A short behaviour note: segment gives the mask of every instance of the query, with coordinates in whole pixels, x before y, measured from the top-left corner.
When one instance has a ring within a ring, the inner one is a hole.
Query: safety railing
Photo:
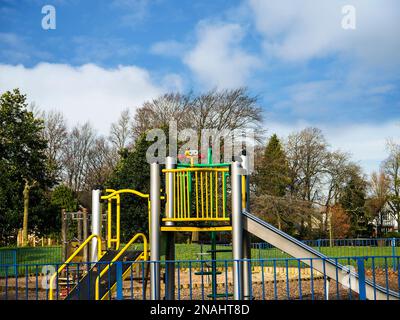
[[[100,273],[96,279],[95,290],[95,296],[96,300],[102,299],[108,295],[115,289],[116,284],[113,285],[107,292],[107,294],[102,297],[100,297],[99,290],[100,279],[106,274],[114,263],[119,260],[119,259],[127,250],[130,246],[140,238],[143,240],[143,250],[142,254],[135,260],[142,260],[146,261],[148,256],[148,244],[146,236],[142,233],[138,233],[126,244],[112,260]],[[122,279],[127,274],[128,270],[122,275]]]
[[[213,168],[202,167],[197,168],[164,169],[166,185],[166,192],[167,208],[172,200],[172,216],[165,217],[162,221],[174,221],[178,222],[191,221],[229,221],[229,215],[227,211],[227,179],[229,175],[229,169],[221,167]]]
[[[302,259],[292,258],[286,258],[239,260],[187,260],[165,261],[116,261],[110,272],[113,272],[113,282],[106,281],[106,290],[114,292],[107,298],[120,300],[125,299],[138,299],[142,300],[150,298],[149,284],[145,270],[155,264],[160,267],[160,271],[164,278],[160,288],[161,298],[172,299],[167,296],[170,279],[167,271],[173,264],[175,268],[175,299],[182,300],[206,300],[213,299],[212,292],[217,293],[220,300],[232,300],[233,284],[233,265],[248,263],[252,271],[250,277],[250,297],[259,300],[337,300],[390,299],[400,294],[400,256],[395,256],[397,269],[393,271],[390,263],[393,257],[389,256],[375,257],[311,258]],[[36,265],[36,272],[32,273],[28,271],[18,277],[12,276],[1,279],[0,298],[8,300],[46,300],[51,299],[50,294],[51,290],[46,286],[48,279],[41,269],[45,267],[56,268],[60,265]],[[344,266],[328,278],[328,265],[333,263]],[[94,285],[89,286],[79,283],[81,290],[88,289],[87,297],[94,297]],[[74,266],[79,269],[83,269],[91,263],[71,263],[70,267]],[[213,263],[215,263],[217,281],[213,283],[211,273]],[[318,271],[313,268],[317,265],[323,265],[322,270]],[[112,262],[98,262],[105,267]],[[4,266],[2,268],[11,270],[14,265]],[[21,270],[27,266],[20,265]],[[128,270],[126,274],[122,270]],[[89,277],[87,281],[92,281]]]
[[[111,248],[113,243],[115,243],[115,249],[119,251],[120,243],[120,225],[121,205],[121,201],[120,194],[131,194],[147,199],[148,203],[148,214],[150,218],[150,203],[149,194],[145,194],[133,189],[124,189],[118,190],[110,189],[106,189],[106,192],[110,194],[101,196],[101,200],[107,200],[107,248]],[[113,219],[112,211],[113,205],[114,200],[116,204],[115,231],[115,237],[113,237],[113,227],[112,229]]]
[[[97,253],[99,258],[102,256],[101,239],[100,235],[92,234],[82,243],[78,249],[74,251],[74,252],[58,269],[51,278],[50,280],[49,295],[49,300],[53,300],[54,296],[53,293],[54,289],[54,285],[56,278],[68,265],[79,252],[88,244],[95,238],[97,239],[97,247],[98,253]]]

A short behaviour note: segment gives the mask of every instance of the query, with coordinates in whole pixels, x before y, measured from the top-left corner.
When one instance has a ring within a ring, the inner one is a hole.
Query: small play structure
[[[251,286],[257,277],[252,277],[255,268],[251,264],[251,252],[250,233],[295,258],[300,259],[311,271],[324,276],[327,291],[331,280],[342,284],[350,274],[354,280],[352,290],[362,298],[381,300],[391,299],[398,300],[399,294],[359,276],[341,264],[288,235],[250,213],[250,186],[248,172],[249,158],[245,151],[231,163],[212,164],[211,148],[207,154],[208,163],[196,164],[197,152],[188,151],[184,158],[189,159],[188,163],[178,162],[174,157],[166,157],[165,170],[157,163],[150,164],[150,195],[131,189],[115,190],[92,190],[91,233],[57,270],[50,282],[49,299],[109,299],[118,286],[122,287],[121,280],[130,277],[131,281],[137,281],[145,297],[149,281],[149,298],[153,300],[166,299],[176,299],[176,289],[180,284],[182,275],[176,271],[180,266],[180,262],[175,260],[175,233],[180,232],[211,232],[210,268],[196,271],[195,276],[209,276],[212,290],[206,297],[212,299],[227,297],[237,300],[249,300],[254,298]],[[124,245],[120,244],[121,194],[129,194],[143,199],[143,205],[148,205],[149,239],[144,233],[132,234],[132,238]],[[232,251],[232,261],[230,266],[222,270],[231,274],[224,279],[231,279],[233,286],[228,289],[228,285],[224,284],[225,292],[218,291],[221,287],[217,280],[222,271],[217,264],[218,252]],[[219,232],[232,232],[232,249],[217,249],[215,235]],[[90,255],[85,266],[75,267],[74,276],[70,276],[73,266],[70,262],[90,247]],[[106,238],[104,242],[101,236],[102,206],[107,212]],[[163,280],[166,289],[161,290]],[[161,267],[162,256],[166,257]],[[300,271],[295,277],[301,276]],[[264,277],[258,281],[265,281]]]

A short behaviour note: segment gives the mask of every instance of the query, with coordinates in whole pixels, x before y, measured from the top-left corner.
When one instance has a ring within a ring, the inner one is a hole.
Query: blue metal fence
[[[327,239],[307,240],[303,240],[302,242],[311,247],[330,257],[368,256],[390,256],[395,257],[400,255],[400,238],[375,238],[371,239],[335,239],[331,240]],[[252,243],[252,258],[260,259],[279,258],[289,258],[290,256],[266,242],[261,242],[257,243]],[[201,243],[199,250],[201,252],[206,252],[211,249],[211,244]],[[226,249],[231,248],[231,244],[223,243],[217,244],[217,249]],[[229,255],[222,253],[218,257],[229,258]],[[392,259],[392,265],[395,270],[396,268],[395,259]]]
[[[393,256],[373,257],[351,257],[329,258],[331,262],[345,266],[347,271],[337,270],[337,276],[329,279],[326,270],[328,259],[306,259],[284,258],[242,260],[238,261],[230,260],[203,260],[130,262],[125,261],[112,264],[108,262],[96,263],[97,270],[110,266],[110,270],[101,280],[101,295],[108,299],[150,299],[148,272],[150,265],[156,264],[160,266],[162,277],[160,292],[163,299],[169,282],[167,269],[175,263],[175,298],[180,300],[185,299],[197,299],[204,300],[216,298],[231,301],[233,289],[233,276],[232,266],[236,263],[249,263],[252,271],[251,278],[250,297],[259,300],[324,300],[329,299],[362,300],[367,298],[367,283],[374,285],[375,298],[379,286],[390,299],[389,290],[400,295],[400,256],[394,257],[397,269],[393,271],[392,264]],[[15,264],[0,265],[6,275],[0,281],[0,299],[11,300],[49,300],[49,281],[50,277],[61,264],[36,264],[32,274],[32,265],[19,265],[20,270],[25,269],[24,273],[17,276],[12,272]],[[94,283],[97,273],[90,276],[93,263],[70,263],[64,273],[56,276],[54,295],[55,299],[63,299],[68,295],[74,299],[94,299],[95,295]],[[338,281],[341,272],[349,275],[349,282]],[[216,266],[216,282],[212,281],[211,269]],[[313,268],[322,262],[324,269],[318,272]],[[358,275],[358,286],[352,281],[352,275]],[[104,295],[109,289],[113,289],[112,294]]]

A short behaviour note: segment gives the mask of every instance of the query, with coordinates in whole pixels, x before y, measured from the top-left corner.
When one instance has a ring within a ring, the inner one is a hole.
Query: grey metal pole
[[[85,239],[83,239],[82,228],[82,214],[81,210],[78,210],[77,215],[77,235],[78,241],[79,241],[81,245]]]
[[[85,241],[88,237],[88,216],[87,209],[85,208],[82,209],[83,227],[83,237]],[[84,250],[84,262],[88,262],[89,258],[89,251],[87,245],[86,248]]]
[[[243,250],[243,237],[242,214],[241,182],[241,166],[239,162],[236,161],[231,164],[232,204],[232,234],[233,256],[234,261],[233,264],[234,298],[236,300],[241,300],[243,296],[242,294],[243,290],[243,270],[242,266]]]
[[[245,171],[246,175],[244,175],[245,179],[245,195],[246,195],[243,209],[250,212],[250,190],[249,167],[249,158],[247,154],[246,155],[246,150],[243,150],[241,157],[242,161],[242,166]],[[250,261],[244,261],[243,266],[243,297],[246,301],[251,299],[251,265]],[[243,230],[243,258],[249,260],[251,259],[251,247],[250,234],[245,230]]]
[[[171,300],[175,300],[175,263],[173,262],[175,259],[175,232],[167,232],[167,245],[166,260],[171,262],[168,262],[166,266],[166,299]],[[166,186],[166,218],[173,218],[174,214],[173,210],[174,192],[174,173],[167,173],[167,179],[168,183]],[[176,161],[174,157],[166,157],[166,169],[176,169]],[[165,224],[168,226],[173,226],[174,222],[168,220]]]
[[[100,196],[101,190],[97,189],[96,190],[92,190],[92,207],[91,224],[92,234],[97,234],[95,235],[101,236],[101,223],[100,200]],[[97,262],[100,257],[98,257],[98,240],[97,238],[93,238],[91,245],[91,262]]]
[[[151,279],[150,288],[151,289],[150,296],[151,300],[160,300],[160,268],[159,264],[160,258],[160,167],[158,163],[151,163],[150,166],[150,199],[151,203],[150,228],[150,253],[151,257],[150,274],[150,281]]]
[[[62,261],[65,261],[67,258],[68,253],[67,252],[67,237],[68,223],[67,218],[66,211],[67,210],[63,209],[61,211],[61,220],[62,224],[61,231],[62,252]]]

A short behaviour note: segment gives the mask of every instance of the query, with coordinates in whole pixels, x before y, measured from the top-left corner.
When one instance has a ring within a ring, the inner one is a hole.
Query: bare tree
[[[332,210],[337,204],[341,194],[347,182],[354,172],[361,171],[360,167],[349,160],[349,154],[338,151],[328,152],[325,164],[325,170],[323,190],[323,194],[321,204],[323,207],[325,215],[324,223],[320,224],[325,228],[321,231],[325,232],[329,230],[329,237],[331,241],[333,239],[332,214],[336,212]]]
[[[178,93],[173,93],[171,94],[166,94],[150,101],[145,102],[141,107],[136,110],[132,125],[132,134],[134,139],[136,139],[143,133],[152,128],[158,128],[167,127],[170,121],[173,120],[177,121],[178,130],[189,126],[191,122],[189,113],[191,110],[189,106],[191,98],[191,95],[182,95]]]
[[[44,120],[44,128],[42,134],[47,143],[46,155],[48,160],[49,172],[52,178],[58,181],[61,177],[62,167],[62,161],[63,153],[68,134],[66,124],[65,118],[61,112],[53,111],[47,112],[49,113],[43,112],[42,117]]]
[[[370,196],[366,203],[366,207],[372,219],[375,219],[377,227],[378,236],[381,236],[381,228],[383,224],[384,217],[386,216],[386,212],[385,208],[389,197],[389,181],[384,172],[382,171],[378,173],[373,172],[370,179],[369,186]]]
[[[388,143],[389,156],[383,163],[383,169],[389,181],[389,195],[388,204],[390,209],[390,213],[397,221],[398,226],[400,226],[400,145],[390,140]]]
[[[66,184],[75,192],[82,190],[85,179],[85,174],[87,171],[87,165],[89,161],[90,152],[95,142],[95,133],[89,123],[75,126],[68,136],[64,149],[63,156],[63,164]]]
[[[132,136],[130,128],[130,112],[128,108],[122,111],[120,116],[117,122],[111,124],[110,133],[109,139],[118,151],[122,150],[122,149],[126,148],[130,141],[131,136]]]
[[[320,129],[314,128],[307,128],[297,133],[289,135],[286,150],[289,164],[291,179],[291,184],[290,188],[292,194],[296,194],[302,199],[310,202],[311,203],[317,201],[320,195],[319,192],[327,161],[328,161],[329,153],[327,149],[328,145]]]
[[[226,129],[230,130],[251,128],[256,129],[260,129],[260,125],[262,118],[262,110],[256,103],[258,98],[250,95],[245,88],[238,88],[240,89],[218,91],[214,90],[196,97],[191,104],[191,117],[196,129],[210,128],[220,131]]]
[[[326,169],[326,165],[329,157],[328,145],[320,129],[314,128],[307,128],[299,132],[289,135],[286,147],[286,151],[289,169],[289,191],[292,196],[308,202],[310,209],[314,203],[319,203],[322,198],[321,190]],[[310,215],[307,221],[308,228],[312,232],[315,217],[312,210],[310,210]],[[305,221],[302,221],[302,229],[304,233],[306,229]],[[318,220],[322,220],[321,214]]]
[[[103,137],[97,137],[89,151],[88,156],[87,163],[85,167],[84,183],[83,188],[85,190],[90,190],[96,185],[103,185],[106,181],[112,172],[115,167],[116,163],[118,159],[116,149],[111,147]]]
[[[191,128],[195,130],[199,133],[201,129],[213,129],[220,132],[226,129],[228,133],[236,129],[245,129],[252,128],[261,131],[262,109],[256,104],[257,98],[249,95],[245,87],[240,89],[219,91],[213,90],[206,93],[195,96],[192,94],[185,95],[177,94],[167,94],[160,97],[149,102],[145,102],[142,107],[138,108],[134,118],[132,129],[135,138],[150,128],[159,128],[168,126],[170,120],[176,120],[178,130],[186,128]]]

